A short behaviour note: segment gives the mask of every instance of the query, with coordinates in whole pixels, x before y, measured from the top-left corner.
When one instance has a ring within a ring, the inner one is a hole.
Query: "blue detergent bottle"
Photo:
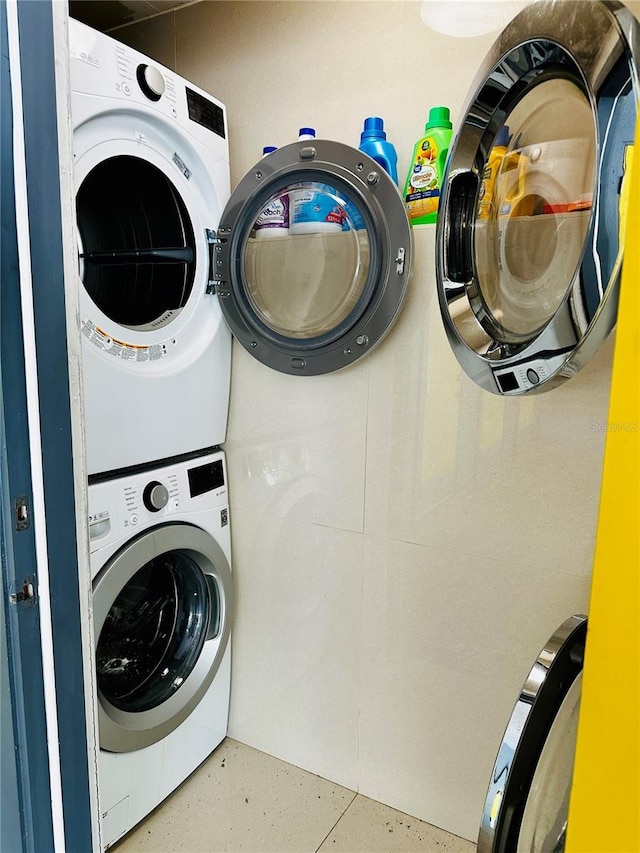
[[[368,155],[386,170],[396,184],[398,183],[397,168],[397,154],[393,144],[387,141],[383,119],[379,117],[367,117],[364,122],[359,149]]]

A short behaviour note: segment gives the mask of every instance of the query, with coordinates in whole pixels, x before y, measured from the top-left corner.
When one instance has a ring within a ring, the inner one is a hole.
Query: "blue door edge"
[[[68,116],[57,115],[58,96],[64,109],[68,74],[66,3],[2,3],[0,7],[3,23],[2,89],[14,94],[8,134],[16,139],[11,169],[3,162],[2,189],[3,219],[1,348],[3,481],[2,506],[3,584],[9,660],[14,677],[15,738],[24,850],[88,851],[98,849],[97,765],[90,622],[90,577],[86,533],[86,493],[79,407],[70,403],[80,398],[80,343],[73,309],[76,278],[70,274],[73,238],[72,158]],[[20,589],[25,574],[34,579],[35,600],[8,604],[9,585]],[[18,495],[25,496],[29,526],[16,532],[13,503]],[[13,235],[6,231],[4,213],[9,208],[7,178],[13,178],[15,164]],[[9,575],[19,565],[20,578]],[[3,119],[3,153],[7,124]]]

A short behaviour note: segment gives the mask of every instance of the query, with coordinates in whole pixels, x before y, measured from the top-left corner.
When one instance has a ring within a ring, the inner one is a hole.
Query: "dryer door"
[[[239,183],[222,215],[215,252],[215,285],[228,325],[243,347],[261,362],[284,373],[308,376],[342,369],[370,351],[387,333],[403,303],[411,268],[411,232],[401,196],[386,171],[361,151],[331,141],[313,140],[294,143],[265,156]],[[310,203],[326,213],[323,221],[293,222],[298,204]],[[261,228],[270,211],[289,211],[289,227]]]
[[[230,568],[222,550],[212,537],[199,528],[188,524],[169,524],[145,532],[118,552],[96,577],[93,591],[96,670],[99,705],[100,748],[115,752],[126,752],[147,746],[163,738],[183,722],[204,696],[218,670],[229,641],[233,588]]]
[[[638,23],[628,10],[616,3],[543,0],[528,7],[515,18],[498,39],[482,70],[450,153],[437,229],[437,276],[441,312],[454,353],[469,376],[492,393],[513,395],[546,389],[573,375],[596,350],[615,324],[621,263],[626,164],[633,141],[639,89],[637,65]]]
[[[560,853],[564,847],[576,739],[587,622],[584,617],[574,616],[564,622],[549,640],[530,672],[508,723],[493,770],[486,798],[477,848],[478,853]]]

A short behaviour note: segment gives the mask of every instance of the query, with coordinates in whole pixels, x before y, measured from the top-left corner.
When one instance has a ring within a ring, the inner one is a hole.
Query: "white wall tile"
[[[257,363],[234,341],[232,364],[231,400],[227,442],[231,505],[255,512],[342,529],[362,532],[363,528],[368,371],[367,360],[334,375],[315,377],[300,377],[281,374]]]
[[[233,559],[236,601],[232,646],[232,684],[230,734],[248,744],[355,790],[358,776],[358,707],[360,684],[360,625],[363,562],[362,535],[236,510],[232,512]]]
[[[414,229],[417,269],[410,285],[410,302],[389,339],[371,356],[367,449],[365,531],[398,539],[559,572],[590,575],[601,478],[604,433],[596,427],[606,421],[613,336],[577,377],[550,392],[523,398],[503,398],[482,391],[461,371],[447,341],[435,295],[435,276],[431,262],[434,250],[435,226]]]

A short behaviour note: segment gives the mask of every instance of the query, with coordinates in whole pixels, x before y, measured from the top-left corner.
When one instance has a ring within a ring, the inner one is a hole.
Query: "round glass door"
[[[214,539],[198,527],[177,522],[149,530],[130,542],[110,560],[96,577],[93,590],[96,675],[99,705],[100,747],[109,751],[123,752],[142,748],[160,740],[180,725],[200,702],[214,679],[228,646],[233,596],[231,571],[223,551]]]
[[[600,346],[615,324],[618,285],[623,255],[627,153],[633,144],[639,91],[636,49],[639,24],[625,8],[616,10],[599,0],[586,4],[543,0],[524,9],[498,38],[481,72],[482,84],[470,97],[465,116],[450,152],[437,229],[437,282],[441,312],[454,353],[469,376],[492,393],[512,395],[548,389],[574,374]]]
[[[483,319],[494,340],[513,345],[526,342],[545,327],[561,306],[578,270],[589,225],[596,181],[596,137],[591,106],[584,92],[571,80],[557,78],[547,80],[532,88],[516,105],[498,134],[498,141],[507,143],[490,149],[480,188],[474,244],[475,265],[479,292],[474,312]]]
[[[150,710],[165,701],[179,689],[195,666],[211,624],[219,623],[219,602],[213,585],[213,596],[199,565],[183,551],[171,551],[150,560],[127,582],[111,606],[99,636],[96,649],[96,665],[98,689],[110,704],[123,711],[136,712]]]
[[[564,846],[575,750],[587,621],[583,616],[572,616],[562,624],[545,645],[529,674],[510,718],[493,768],[485,802],[477,848],[478,853],[559,853]]]
[[[110,320],[128,329],[143,331],[157,329],[171,322],[187,303],[193,286],[195,273],[195,241],[193,229],[184,203],[173,184],[163,172],[151,163],[128,154],[102,160],[84,179],[76,194],[77,221],[79,240],[80,276],[86,291],[95,304]]]
[[[303,185],[291,185],[271,196],[253,224],[245,244],[241,269],[249,303],[257,319],[274,336],[306,342],[337,334],[350,320],[358,305],[362,305],[370,272],[370,241],[362,216],[343,193],[331,186],[313,180]],[[306,220],[280,228],[267,220],[274,209],[289,210],[299,209],[304,205],[311,207],[310,216],[315,212],[324,216],[322,220]]]
[[[582,682],[582,677],[579,673],[568,691],[554,719],[537,764],[524,810],[519,834],[517,853],[561,853],[564,849],[566,834],[577,734]]]
[[[216,248],[216,287],[223,311],[233,333],[248,352],[267,365],[282,372],[305,375],[324,373],[340,369],[370,351],[387,333],[403,302],[410,273],[411,232],[398,189],[383,169],[361,152],[335,142],[315,140],[293,144],[267,155],[239,184],[222,215]]]

